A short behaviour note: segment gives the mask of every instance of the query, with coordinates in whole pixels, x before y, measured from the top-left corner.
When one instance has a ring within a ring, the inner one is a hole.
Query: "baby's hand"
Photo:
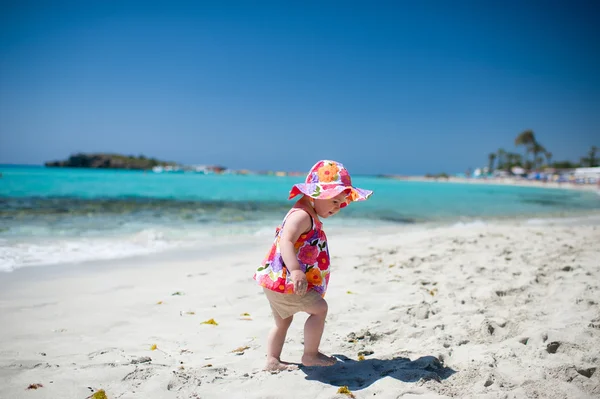
[[[293,270],[291,273],[291,278],[294,284],[294,292],[298,295],[302,296],[306,294],[307,288],[307,281],[306,276],[304,272],[300,270]]]

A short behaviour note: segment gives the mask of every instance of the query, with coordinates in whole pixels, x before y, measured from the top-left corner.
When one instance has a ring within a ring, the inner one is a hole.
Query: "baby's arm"
[[[291,278],[294,284],[294,292],[301,296],[305,294],[307,289],[307,282],[305,274],[301,269],[300,265],[297,259],[294,246],[300,235],[310,230],[312,225],[311,217],[306,211],[295,211],[287,217],[279,245],[282,257],[285,264],[291,275]]]

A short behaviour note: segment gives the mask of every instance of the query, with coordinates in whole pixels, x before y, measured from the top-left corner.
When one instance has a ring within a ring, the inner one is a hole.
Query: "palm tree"
[[[497,152],[497,157],[498,161],[497,165],[497,169],[504,169],[506,156],[506,152],[504,149],[500,148]]]
[[[543,154],[547,151],[546,150],[539,142],[535,141],[529,146],[528,152],[534,153],[533,154],[533,165],[534,169],[537,169],[539,165],[543,162],[543,158],[540,162],[541,157],[538,157],[539,154]]]
[[[491,173],[493,172],[493,168],[494,162],[496,158],[496,154],[494,153],[490,153],[488,156],[489,161],[488,168],[489,173]]]
[[[536,141],[534,133],[532,130],[528,129],[519,134],[515,139],[515,146],[524,146],[525,148],[525,158],[527,158],[527,155],[530,151],[531,147]]]
[[[520,166],[524,168],[525,166],[523,158],[521,155],[522,154],[514,153],[513,156],[513,158],[515,165]]]
[[[519,166],[523,167],[522,157],[520,154],[516,153],[507,153],[507,168],[509,169],[513,167],[514,166]]]
[[[510,167],[517,166],[521,167],[524,169],[526,169],[526,165],[521,154],[515,153],[510,153],[511,160],[511,164]]]
[[[542,164],[543,166],[544,158],[541,156],[539,156],[534,159],[534,165],[536,170],[540,168],[541,168]]]

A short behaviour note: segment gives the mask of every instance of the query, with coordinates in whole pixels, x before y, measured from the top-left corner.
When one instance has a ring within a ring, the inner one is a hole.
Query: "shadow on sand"
[[[345,386],[352,390],[359,390],[367,387],[383,377],[391,377],[406,382],[416,382],[420,380],[434,380],[440,382],[454,374],[455,370],[443,366],[435,356],[425,356],[413,361],[407,358],[400,357],[384,360],[374,358],[356,361],[345,356],[335,354],[338,361],[335,365],[328,367],[303,367],[299,368],[306,374],[306,380],[315,380],[338,387]]]

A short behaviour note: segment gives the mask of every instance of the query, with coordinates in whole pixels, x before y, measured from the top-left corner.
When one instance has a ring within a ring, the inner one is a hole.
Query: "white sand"
[[[529,180],[521,178],[511,177],[481,178],[468,178],[451,176],[447,178],[442,178],[418,176],[400,176],[396,177],[392,176],[389,178],[394,178],[400,180],[425,182],[448,183],[487,185],[496,185],[545,188],[566,189],[573,190],[590,191],[595,192],[600,194],[600,184],[586,183],[563,182],[543,181]]]
[[[592,225],[529,225],[512,222],[490,226],[476,225],[462,227],[377,229],[366,237],[330,232],[333,272],[327,299],[331,308],[321,349],[344,360],[329,369],[308,368],[276,374],[261,371],[265,357],[265,337],[272,324],[269,307],[260,289],[250,278],[268,248],[270,237],[253,238],[254,250],[230,248],[229,253],[190,260],[153,259],[103,262],[93,265],[22,270],[0,276],[0,398],[85,398],[100,388],[111,398],[348,398],[336,392],[340,386],[348,386],[356,398],[473,397],[500,398],[584,398],[600,396],[600,273],[600,228]],[[306,316],[298,314],[290,330],[282,358],[298,363],[302,353],[302,327]],[[25,390],[34,382],[44,386],[36,390]],[[213,317],[218,326],[200,324]],[[358,361],[359,351],[368,351],[364,361]],[[248,346],[241,354],[231,351]]]

